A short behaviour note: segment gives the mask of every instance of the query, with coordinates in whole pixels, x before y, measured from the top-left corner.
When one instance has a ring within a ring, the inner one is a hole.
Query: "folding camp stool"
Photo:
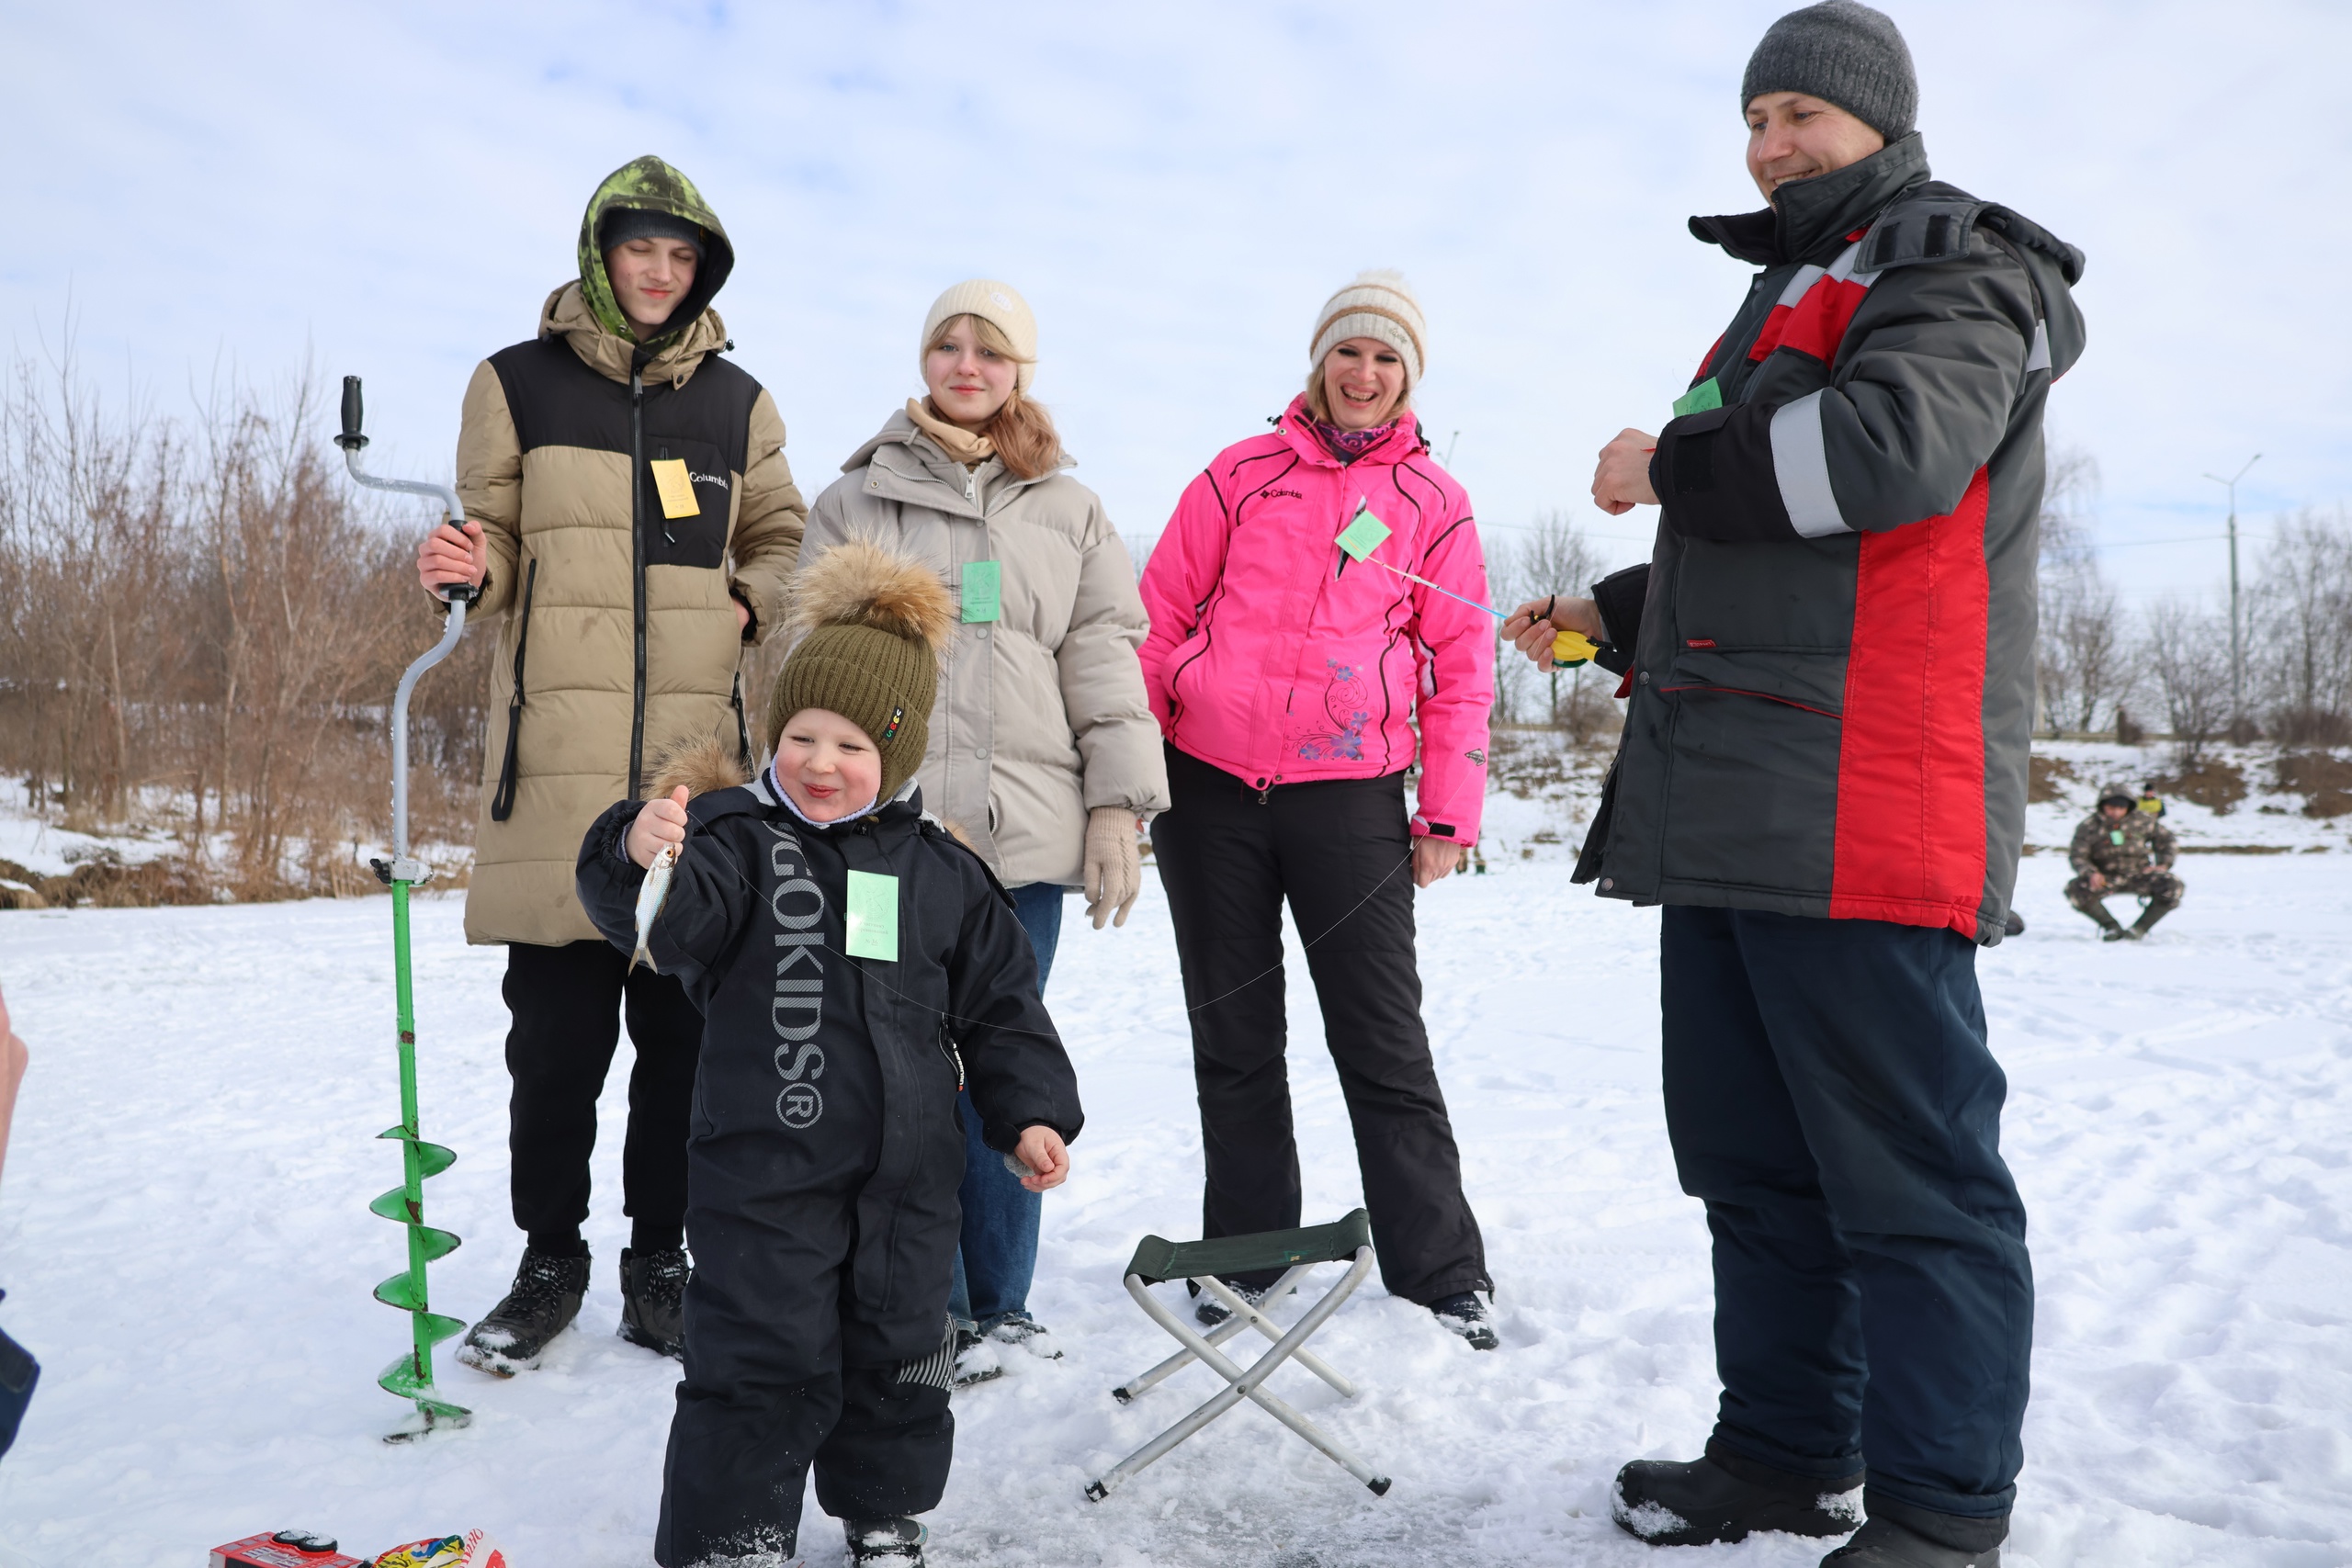
[[[1261,1385],[1277,1367],[1293,1359],[1346,1397],[1354,1396],[1355,1385],[1303,1347],[1366,1278],[1374,1263],[1367,1213],[1360,1208],[1332,1224],[1179,1244],[1154,1235],[1143,1238],[1125,1271],[1125,1287],[1143,1310],[1183,1346],[1183,1349],[1112,1393],[1124,1404],[1197,1359],[1217,1372],[1230,1385],[1088,1485],[1086,1494],[1096,1502],[1247,1397],[1367,1485],[1375,1495],[1386,1494],[1392,1482]],[[1286,1268],[1261,1300],[1270,1308],[1295,1291],[1316,1264],[1351,1260],[1348,1272],[1286,1332],[1225,1283],[1222,1277]],[[1229,1309],[1231,1316],[1204,1336],[1149,1293],[1150,1285],[1185,1278]],[[1251,1327],[1274,1344],[1245,1371],[1219,1350],[1219,1346]]]

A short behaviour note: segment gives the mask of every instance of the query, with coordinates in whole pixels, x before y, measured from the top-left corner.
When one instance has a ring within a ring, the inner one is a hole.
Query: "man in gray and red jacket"
[[[1505,631],[1536,652],[1564,626],[1601,639],[1630,695],[1623,743],[1576,875],[1606,896],[1660,905],[1666,1110],[1682,1185],[1707,1203],[1714,1250],[1721,1410],[1702,1460],[1628,1464],[1617,1482],[1618,1521],[1658,1544],[1738,1540],[1755,1529],[1838,1536],[1871,1519],[1833,1558],[1840,1566],[1996,1563],[2020,1467],[2032,1298],[2022,1206],[1996,1145],[2006,1080],[1988,1050],[1973,954],[2002,938],[2022,838],[2032,699],[2037,520],[2044,479],[2042,418],[2048,388],[2083,352],[2084,326],[2069,293],[2084,258],[2028,220],[1929,177],[1908,50],[1887,17],[1848,0],[1784,16],[1755,51],[1744,85],[1750,172],[1770,206],[1754,214],[1691,220],[1692,233],[1762,271],[1659,434],[1628,429],[1603,450],[1593,494],[1611,513],[1662,506],[1653,561],[1595,584],[1594,600],[1535,601]]]

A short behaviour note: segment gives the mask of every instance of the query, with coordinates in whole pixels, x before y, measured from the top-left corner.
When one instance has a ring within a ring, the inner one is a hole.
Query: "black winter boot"
[[[889,1568],[924,1568],[923,1546],[928,1542],[928,1528],[909,1517],[876,1520],[845,1521],[844,1527],[852,1564],[883,1564]]]
[[[691,1277],[691,1263],[684,1248],[651,1249],[641,1255],[624,1247],[620,1261],[620,1281],[623,1302],[619,1336],[632,1344],[683,1360],[683,1292]]]
[[[1801,1476],[1769,1467],[1731,1450],[1711,1438],[1702,1459],[1690,1462],[1637,1461],[1623,1467],[1612,1488],[1611,1516],[1625,1531],[1653,1545],[1698,1545],[1737,1542],[1754,1531],[1780,1531],[1813,1537],[1835,1537],[1854,1530],[1861,1517],[1861,1472],[1833,1480]]]
[[[2009,1530],[2007,1517],[1976,1518],[1938,1513],[1885,1497],[1874,1491],[1865,1497],[1871,1517],[1852,1539],[1823,1558],[1822,1568],[1999,1568],[1999,1547]]]
[[[469,1330],[455,1356],[461,1363],[502,1378],[536,1367],[545,1346],[575,1319],[587,1288],[591,1259],[585,1252],[576,1257],[557,1257],[526,1247],[509,1292],[493,1309]]]
[[[1498,1348],[1499,1339],[1489,1319],[1486,1304],[1480,1302],[1475,1292],[1461,1292],[1429,1303],[1428,1308],[1442,1326],[1467,1341],[1475,1350],[1491,1350]]]
[[[2141,940],[2169,910],[2169,907],[2151,904],[2124,933],[2132,940]]]

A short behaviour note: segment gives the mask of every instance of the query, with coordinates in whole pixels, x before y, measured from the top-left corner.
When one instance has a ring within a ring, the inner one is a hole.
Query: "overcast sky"
[[[15,191],[0,257],[0,321],[20,355],[62,343],[70,302],[81,368],[175,411],[219,376],[365,375],[382,462],[447,471],[463,383],[480,356],[532,333],[542,297],[570,274],[582,206],[602,175],[637,153],[659,152],[695,179],[734,238],[740,264],[718,302],[742,365],[775,392],[808,493],[918,386],[915,335],[935,293],[968,275],[1012,280],[1041,318],[1040,396],[1139,555],[1213,452],[1258,431],[1298,387],[1319,302],[1363,266],[1399,266],[1417,285],[1431,327],[1422,418],[1498,541],[1549,507],[1569,508],[1611,562],[1645,557],[1653,512],[1609,520],[1586,497],[1594,451],[1623,424],[1653,429],[1741,298],[1747,269],[1686,236],[1687,214],[1752,209],[1736,88],[1747,54],[1783,4],[1300,5],[560,4],[10,4],[4,10]],[[2135,597],[2210,588],[2224,570],[2220,474],[2262,453],[2239,498],[2256,540],[2278,510],[2352,500],[2346,278],[2352,245],[2352,6],[1907,0],[1892,6],[1920,69],[1922,129],[1938,175],[2019,210],[2086,251],[2087,358],[2052,395],[2052,432],[2092,451],[2105,477],[2098,525],[2109,566]]]

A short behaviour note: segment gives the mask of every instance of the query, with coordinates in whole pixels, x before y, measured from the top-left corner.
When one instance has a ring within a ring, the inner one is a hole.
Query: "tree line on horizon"
[[[327,434],[332,412],[309,378],[270,390],[232,383],[177,420],[141,404],[107,408],[67,361],[39,363],[17,356],[0,392],[0,588],[12,610],[0,632],[0,771],[20,782],[32,816],[79,829],[138,829],[174,836],[193,897],[267,897],[360,891],[374,886],[354,852],[387,833],[390,695],[401,671],[439,634],[437,618],[413,575],[420,506],[379,504],[348,483]],[[2310,508],[2279,521],[2245,593],[2245,702],[2233,705],[2227,610],[2177,596],[2128,614],[2089,540],[2098,468],[2082,448],[2055,448],[2041,523],[2038,732],[2058,737],[2168,735],[2184,767],[2222,739],[2318,748],[2352,744],[2352,515]],[[469,843],[477,803],[492,636],[472,637],[420,683],[412,711],[412,822],[419,843]],[[1507,649],[1498,662],[1497,725],[1555,731],[1574,748],[1604,741],[1617,727],[1616,678],[1592,667],[1544,675]],[[1556,508],[1487,540],[1493,602],[1502,610],[1557,590],[1583,591],[1601,572],[1604,558],[1570,512]]]
[[[2227,582],[2210,595],[2167,594],[2133,615],[2106,575],[2089,531],[2099,483],[2096,460],[2080,446],[2054,446],[2041,521],[2037,732],[2052,737],[2110,738],[2130,743],[2160,735],[2170,740],[2178,767],[2194,767],[2216,741],[2322,748],[2352,745],[2352,513],[2308,506],[2280,517],[2240,596],[2243,676],[2234,675]]]

